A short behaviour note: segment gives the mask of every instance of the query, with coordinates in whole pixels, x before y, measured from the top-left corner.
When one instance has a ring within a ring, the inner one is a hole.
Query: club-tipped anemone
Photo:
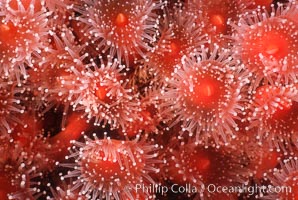
[[[144,140],[137,137],[134,141],[122,141],[111,139],[108,137],[99,140],[94,133],[94,139],[92,139],[85,137],[86,142],[74,142],[74,146],[71,150],[72,154],[66,158],[75,158],[75,163],[62,164],[62,166],[74,169],[62,178],[73,178],[78,177],[78,179],[73,181],[74,185],[73,188],[81,188],[80,192],[88,197],[95,199],[97,198],[116,199],[135,199],[134,196],[137,191],[136,186],[137,184],[141,183],[145,185],[155,184],[156,183],[152,178],[150,174],[159,172],[155,165],[161,162],[157,158],[157,146],[149,144]],[[145,197],[149,198],[151,194],[145,191]]]
[[[47,39],[49,29],[48,24],[48,19],[49,13],[42,5],[39,10],[35,10],[35,5],[33,0],[30,2],[16,1],[15,4],[11,4],[9,0],[4,0],[0,2],[0,49],[1,53],[0,60],[0,73],[7,77],[12,79],[16,77],[19,83],[22,77],[27,78],[27,74],[26,67],[33,67],[33,57],[39,55],[42,51],[48,48]]]
[[[266,142],[273,143],[273,146],[279,147],[285,143],[289,144],[292,140],[292,142],[296,143],[298,136],[298,129],[297,125],[298,115],[298,91],[296,86],[279,87],[266,85],[266,86],[259,87],[253,97],[250,107],[250,112],[248,116],[248,121],[250,122],[248,128],[251,130],[255,130],[256,134],[254,135],[262,142]]]
[[[165,19],[161,22],[160,31],[160,36],[157,42],[152,51],[148,53],[145,65],[154,70],[158,73],[162,80],[170,77],[175,70],[175,66],[180,63],[183,56],[193,54],[199,51],[202,45],[208,42],[206,38],[201,29],[205,26],[203,23],[196,24],[196,20],[198,20],[196,15],[190,12],[185,8],[177,7],[172,11],[168,11],[169,13],[165,15]]]
[[[262,198],[263,199],[273,200],[274,199],[288,199],[297,200],[298,198],[298,158],[296,157],[291,157],[287,159],[286,159],[281,162],[280,163],[280,167],[278,168],[274,168],[273,172],[268,172],[267,176],[265,176],[266,179],[270,181],[270,185],[273,189],[273,190]]]
[[[73,90],[72,93],[76,98],[72,98],[72,104],[75,110],[84,110],[86,115],[89,120],[94,120],[94,125],[103,126],[109,125],[113,129],[120,127],[125,128],[125,122],[131,122],[139,108],[139,101],[136,94],[133,93],[131,88],[127,88],[127,84],[128,80],[121,72],[125,66],[119,64],[118,60],[111,60],[107,62],[102,61],[101,65],[99,66],[94,65],[94,70],[89,69],[82,73],[76,78],[79,82]],[[65,82],[64,85],[73,84],[70,82]]]
[[[239,21],[237,25],[231,25],[236,29],[236,33],[234,36],[234,48],[235,56],[241,59],[248,70],[255,74],[256,78],[253,82],[254,87],[257,87],[261,81],[269,82],[271,84],[289,84],[297,82],[298,64],[297,60],[298,54],[297,46],[298,42],[297,30],[298,26],[297,19],[297,6],[294,1],[286,4],[278,4],[278,8],[269,13],[260,8],[258,10],[244,14]]]
[[[84,30],[85,33],[89,34],[90,42],[88,43],[96,45],[97,51],[109,54],[116,57],[121,62],[123,61],[129,68],[129,63],[131,63],[132,59],[140,57],[145,57],[145,52],[150,51],[151,49],[150,43],[154,42],[158,24],[158,19],[155,11],[161,7],[161,3],[152,0],[148,1],[144,0],[128,1],[105,0],[103,1],[87,0],[82,9],[78,10],[82,12],[79,20],[85,23],[86,27]]]
[[[245,97],[241,92],[248,81],[248,74],[241,72],[242,67],[237,61],[232,59],[229,51],[218,52],[217,48],[212,52],[210,52],[210,57],[208,51],[204,50],[197,58],[193,57],[184,57],[182,64],[169,82],[169,86],[166,88],[162,98],[167,101],[162,105],[165,113],[171,113],[175,116],[172,125],[178,124],[181,120],[183,130],[188,131],[190,136],[195,135],[198,141],[213,139],[217,142],[222,141],[227,142],[231,139],[236,137],[236,133],[239,129],[235,121],[238,115],[244,108],[242,104]]]

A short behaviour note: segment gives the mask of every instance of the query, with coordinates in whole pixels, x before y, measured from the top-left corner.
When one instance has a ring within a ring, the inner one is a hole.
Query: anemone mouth
[[[219,1],[199,0],[194,1],[190,1],[189,5],[191,12],[197,13],[197,17],[196,22],[201,25],[202,32],[207,35],[209,41],[213,44],[217,44],[220,46],[225,48],[230,46],[231,39],[227,37],[223,37],[223,35],[227,35],[231,36],[235,31],[227,24],[231,22],[237,22],[239,19],[239,17],[248,7],[251,3],[245,1],[241,1],[231,0],[230,1],[224,0]]]
[[[169,46],[170,52],[169,50],[170,55],[174,56],[172,57],[177,57],[179,54],[181,48],[180,47],[179,41],[171,41]]]
[[[293,113],[295,113],[295,111],[298,111],[297,108],[298,102],[287,101],[282,99],[280,103],[280,106],[276,109],[272,115],[272,119],[276,121],[286,119],[286,117],[292,117]]]
[[[123,173],[123,168],[122,170],[117,160],[118,158],[109,155],[105,155],[104,150],[105,147],[98,146],[97,149],[94,145],[93,149],[86,149],[83,153],[81,164],[82,166],[82,173],[89,177],[90,181],[92,179],[94,180],[90,182],[100,182],[102,177],[103,178],[109,182],[113,181],[112,177],[116,174],[120,177]],[[100,174],[100,176],[99,177],[95,176],[93,177],[89,175],[93,173],[96,174]],[[116,145],[112,148],[116,148],[120,145]]]
[[[223,101],[225,102],[226,101],[225,97],[227,90],[228,89],[224,86],[225,80],[220,79],[217,74],[213,72],[204,71],[206,72],[199,72],[194,75],[190,75],[194,78],[191,79],[192,85],[184,85],[183,88],[185,99],[189,106],[193,108],[201,109],[205,109],[210,111],[213,110],[218,110],[220,106]]]
[[[107,86],[103,86],[98,84],[94,93],[96,97],[100,100],[104,102],[108,102],[107,94],[108,92],[108,88]]]
[[[273,58],[280,59],[284,58],[288,55],[289,51],[289,45],[288,40],[285,35],[280,33],[276,31],[271,31],[266,34],[265,34],[263,38],[259,38],[262,40],[262,44],[261,45],[265,48],[259,53],[261,53],[269,57],[270,59],[271,55]]]
[[[209,11],[209,15],[208,13],[210,23],[215,27],[215,32],[218,33],[227,33],[228,29],[227,24],[226,26],[227,18],[224,14],[224,13],[219,12],[221,11],[215,12],[217,11],[211,11],[210,13]]]
[[[228,105],[232,103],[234,99],[230,99],[235,88],[230,84],[235,84],[232,77],[230,76],[226,66],[222,63],[214,60],[204,60],[198,63],[191,67],[195,70],[190,70],[185,77],[186,80],[182,81],[182,84],[178,88],[180,97],[183,102],[181,102],[186,111],[193,115],[192,113],[196,113],[195,115],[200,116],[200,120],[210,120],[212,121],[221,116],[222,116],[226,109],[230,109]]]
[[[122,28],[128,25],[129,23],[129,21],[128,16],[123,13],[119,12],[121,13],[118,13],[116,17],[115,22],[114,22],[117,27]]]
[[[1,46],[3,45],[7,46],[14,45],[13,41],[15,40],[18,31],[16,26],[11,22],[6,22],[8,23],[1,23],[0,28],[0,34]],[[10,44],[11,42],[12,44]],[[2,50],[4,50],[3,48]]]

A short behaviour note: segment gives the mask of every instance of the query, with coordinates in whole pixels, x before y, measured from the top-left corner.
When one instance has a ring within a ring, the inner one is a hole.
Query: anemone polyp
[[[248,171],[242,170],[243,164],[237,151],[223,148],[216,148],[215,145],[207,148],[202,145],[197,145],[191,141],[186,143],[183,143],[167,150],[166,157],[167,163],[166,161],[165,171],[166,177],[173,183],[181,185],[189,184],[195,186],[197,189],[197,196],[201,197],[198,199],[219,199],[219,196],[224,195],[225,199],[235,199],[236,194],[221,194],[216,192],[212,193],[208,193],[206,186],[210,184],[213,184],[217,186],[236,186],[237,184],[244,183],[248,178]]]
[[[79,20],[86,24],[86,33],[91,35],[90,36],[91,43],[95,43],[97,45],[96,49],[105,53],[108,49],[111,55],[116,55],[119,61],[124,60],[127,65],[132,58],[140,56],[145,58],[145,53],[151,49],[149,43],[154,41],[154,37],[158,23],[157,15],[152,13],[162,5],[153,1],[138,0],[136,1],[121,1],[111,0],[99,1],[89,0],[85,6],[85,10]]]
[[[169,82],[169,87],[165,89],[164,98],[166,102],[162,105],[164,108],[164,112],[173,112],[175,117],[173,125],[183,121],[182,128],[188,131],[190,136],[195,134],[198,141],[213,139],[217,142],[222,141],[226,142],[235,137],[235,133],[238,129],[234,120],[243,108],[243,97],[241,91],[247,82],[247,75],[239,72],[241,67],[237,61],[232,59],[227,51],[218,53],[215,47],[215,51],[211,52],[211,56],[207,56],[207,51],[203,49],[203,52],[198,59],[191,57],[184,57],[182,64],[181,69],[177,71]]]
[[[155,90],[151,90],[153,91],[147,91],[147,92],[140,100],[140,108],[137,114],[133,120],[132,121],[125,124],[126,128],[124,130],[120,129],[119,133],[125,136],[132,137],[130,138],[137,136],[135,135],[140,134],[144,133],[147,134],[149,133],[158,132],[158,124],[161,122],[162,118],[159,111],[158,106],[155,105],[159,103],[156,103],[154,98],[157,92],[159,91]]]
[[[41,174],[36,173],[36,167],[29,165],[30,159],[20,146],[18,144],[14,144],[12,138],[4,136],[0,136],[0,152],[1,156],[0,161],[0,181],[1,185],[0,192],[0,198],[4,200],[17,199],[15,200],[30,199],[34,199],[34,194],[37,190],[35,189],[31,180],[35,177],[39,176]]]
[[[98,139],[94,134],[95,140],[85,137],[87,143],[74,142],[75,147],[71,149],[72,153],[69,158],[74,157],[77,163],[73,164],[65,164],[65,166],[75,168],[62,178],[69,178],[78,177],[78,180],[73,180],[74,188],[81,188],[81,193],[93,199],[101,198],[112,199],[135,199],[133,194],[137,193],[136,184],[140,183],[149,184],[155,184],[155,181],[151,178],[150,173],[157,173],[158,171],[155,165],[160,162],[157,158],[157,146],[149,144],[142,140],[136,139],[132,141],[121,141],[108,138]],[[150,193],[146,193],[147,197],[149,197]]]
[[[12,77],[17,76],[19,79],[22,74],[26,78],[26,66],[32,66],[32,58],[33,54],[38,55],[41,51],[47,47],[46,43],[49,29],[47,26],[48,18],[48,13],[45,8],[35,12],[34,6],[29,6],[23,5],[23,1],[16,1],[17,5],[11,4],[9,0],[5,3],[0,4],[0,49],[1,53],[0,60],[1,67],[0,68],[0,72],[4,73],[4,75],[8,77]]]
[[[242,16],[237,26],[234,26],[237,32],[234,36],[235,44],[234,50],[237,56],[239,56],[249,71],[255,73],[256,77],[255,83],[256,87],[263,79],[271,84],[287,84],[297,82],[298,62],[297,63],[298,51],[297,47],[298,41],[298,37],[297,33],[298,25],[293,16],[292,18],[293,7],[292,2],[284,5],[280,4],[278,8],[269,15],[267,12],[260,9],[251,13],[248,13]]]
[[[63,82],[75,81],[75,76],[79,74],[79,71],[84,70],[86,66],[83,61],[89,54],[81,54],[83,47],[79,45],[75,42],[75,38],[70,29],[65,28],[61,30],[59,34],[51,31],[50,32],[52,40],[52,44],[48,50],[42,53],[39,58],[34,59],[35,65],[36,65],[34,69],[29,71],[29,75],[32,77],[31,80],[32,83],[36,83],[36,85],[44,90],[46,89],[51,95],[60,96],[59,99],[66,98],[66,94],[72,87],[65,88],[68,85]],[[66,91],[61,91],[63,87]],[[64,95],[58,94],[60,92]]]
[[[105,63],[103,61],[100,67],[94,65],[94,70],[88,70],[80,74],[77,78],[79,82],[73,90],[73,94],[77,94],[75,99],[73,99],[72,105],[78,110],[84,110],[88,119],[95,119],[94,125],[100,125],[104,126],[108,124],[113,129],[120,127],[125,129],[125,122],[132,121],[137,112],[139,104],[135,94],[132,93],[132,89],[126,88],[127,80],[120,71],[125,67],[119,64],[119,61],[116,60]]]
[[[88,55],[87,53],[83,54],[82,49],[83,47],[77,44],[70,29],[64,27],[57,33],[50,31],[51,44],[48,50],[41,53],[40,57],[34,59],[34,69],[29,69],[28,72],[30,79],[28,84],[36,99],[40,99],[37,103],[36,107],[40,108],[45,112],[49,110],[54,106],[64,105],[64,114],[68,113],[70,104],[76,95],[72,92],[77,89],[78,82],[77,77],[81,74],[80,71],[85,70],[86,66],[83,61]],[[62,127],[64,128],[66,117],[63,117]]]
[[[257,129],[257,138],[261,140],[267,139],[268,143],[269,142],[277,143],[273,146],[280,146],[278,143],[289,142],[292,140],[296,143],[298,136],[298,128],[297,124],[298,114],[298,105],[297,98],[298,92],[297,87],[293,86],[282,87],[268,86],[263,86],[258,88],[253,98],[253,101],[250,109],[251,109],[248,119],[250,123],[249,129]]]
[[[249,162],[247,166],[251,171],[252,174],[253,172],[253,177],[257,182],[263,178],[264,174],[265,174],[270,170],[277,166],[278,166],[279,162],[283,157],[285,154],[286,156],[286,151],[284,151],[284,155],[283,154],[280,150],[281,149],[274,149],[271,145],[262,143],[262,144],[258,143],[258,140],[250,135],[247,136],[250,138],[245,138],[242,142],[236,141],[238,144],[236,144],[236,149],[242,149],[244,153],[244,154],[248,156]],[[239,143],[240,143],[241,146],[239,146]]]
[[[30,191],[28,187],[28,183],[29,183],[28,177],[26,174],[18,171],[10,170],[8,169],[12,166],[7,166],[6,165],[7,169],[3,170],[1,168],[0,175],[0,182],[2,186],[1,185],[0,194],[0,198],[4,200],[14,199],[18,199],[19,200],[27,198],[28,199],[33,199],[33,196],[28,193]]]
[[[175,69],[175,65],[179,64],[181,62],[181,58],[185,55],[197,52],[200,48],[206,41],[205,37],[202,33],[202,28],[195,23],[197,17],[193,14],[188,12],[188,10],[184,8],[175,8],[172,12],[168,14],[161,25],[160,32],[160,37],[156,45],[151,52],[149,52],[147,56],[148,58],[145,64],[154,69],[158,72],[163,79],[171,76]]]
[[[266,195],[265,195],[263,199],[287,199],[298,200],[298,158],[296,157],[290,157],[280,162],[280,167],[278,168],[274,168],[273,172],[267,174],[266,178],[269,180],[272,187],[278,187],[278,190],[274,190],[270,193]]]
[[[188,3],[189,10],[197,16],[196,23],[201,26],[202,33],[207,35],[208,40],[213,44],[215,43],[221,47],[225,48],[229,47],[230,39],[222,36],[227,35],[231,36],[234,30],[229,26],[228,21],[235,22],[239,20],[239,17],[244,11],[247,6],[243,0],[194,0]]]

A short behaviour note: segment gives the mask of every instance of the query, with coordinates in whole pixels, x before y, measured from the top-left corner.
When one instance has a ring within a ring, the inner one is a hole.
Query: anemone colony
[[[133,0],[0,0],[0,199],[57,199],[61,200],[92,199],[140,200],[149,199],[171,200],[176,199],[269,199],[298,200],[298,4],[297,0]],[[249,187],[265,188],[291,187],[291,191],[265,190],[257,189],[252,192],[244,189]],[[211,192],[206,189],[209,184],[221,188],[228,188],[228,192],[219,191]],[[159,188],[165,188],[172,189],[164,193]]]

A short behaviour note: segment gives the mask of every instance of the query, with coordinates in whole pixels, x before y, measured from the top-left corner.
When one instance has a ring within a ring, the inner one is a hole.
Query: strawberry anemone
[[[33,63],[32,59],[35,55],[39,55],[41,51],[46,49],[48,47],[47,43],[48,29],[48,16],[49,14],[45,8],[40,4],[27,1],[2,1],[0,4],[0,49],[1,53],[0,58],[0,73],[9,78],[16,77],[20,83],[21,76],[27,78],[26,66],[33,67]]]
[[[173,183],[184,185],[188,184],[196,187],[198,199],[237,199],[237,192],[235,191],[230,193],[214,192],[209,192],[206,187],[212,184],[216,187],[221,186],[227,187],[231,186],[235,187],[245,183],[248,179],[249,175],[249,170],[244,170],[243,166],[247,164],[247,161],[238,151],[227,148],[216,148],[215,145],[207,147],[202,145],[198,145],[194,142],[188,142],[186,143],[182,143],[177,146],[172,147],[167,150],[166,157],[167,162],[164,170],[167,178]]]
[[[226,48],[230,46],[231,41],[227,35],[230,36],[232,35],[233,31],[232,27],[227,22],[236,22],[239,20],[239,16],[245,11],[248,6],[247,2],[243,0],[194,0],[189,2],[187,5],[190,11],[196,15],[196,22],[199,26],[201,24],[202,33],[207,35],[209,42],[213,44],[215,43],[221,47]]]
[[[238,114],[244,109],[243,104],[244,97],[241,92],[247,82],[247,75],[240,72],[241,66],[236,60],[232,60],[228,52],[224,52],[218,53],[216,48],[211,54],[211,56],[207,56],[207,52],[205,49],[199,58],[189,57],[184,57],[181,68],[174,75],[170,82],[169,86],[165,88],[164,96],[162,97],[166,102],[162,105],[164,114],[170,112],[174,114],[174,120],[171,125],[178,124],[181,120],[183,130],[188,131],[190,136],[195,135],[197,141],[202,141],[206,142],[210,139],[214,139],[216,143],[227,142],[236,137],[236,133],[239,129],[238,125],[234,122]]]
[[[131,88],[127,88],[128,79],[125,78],[125,73],[121,73],[125,66],[119,64],[117,60],[106,62],[102,61],[102,65],[98,66],[94,63],[93,68],[82,72],[75,78],[80,82],[76,85],[76,89],[73,90],[73,94],[77,94],[72,103],[75,110],[84,110],[86,115],[89,120],[94,120],[92,124],[99,126],[104,126],[108,125],[113,129],[121,127],[121,128],[125,129],[125,123],[133,120],[139,108],[139,101],[136,94],[133,93]],[[72,86],[72,82],[65,82],[65,86]]]
[[[84,32],[88,33],[90,38],[90,44],[95,44],[97,51],[104,52],[108,52],[109,55],[116,56],[119,61],[124,61],[127,65],[134,58],[145,57],[145,52],[151,50],[149,43],[154,41],[154,37],[158,23],[157,15],[153,12],[161,6],[161,4],[151,1],[140,0],[136,1],[130,1],[106,0],[102,1],[88,0],[83,7],[85,9],[78,9],[82,14],[79,19],[81,21],[86,25]]]
[[[297,142],[298,134],[298,98],[298,92],[297,87],[293,86],[279,87],[266,85],[258,88],[253,98],[253,100],[250,113],[247,120],[251,123],[248,128],[258,131],[256,137],[261,141],[266,141],[273,144],[277,147],[282,147],[284,143],[288,144],[292,142]]]
[[[35,68],[27,71],[30,77],[27,86],[33,94],[35,99],[38,99],[35,107],[45,113],[53,107],[57,107],[61,105],[64,107],[64,116],[68,113],[70,105],[78,95],[73,92],[79,88],[77,86],[79,82],[77,78],[80,73],[79,71],[85,70],[87,66],[83,61],[89,54],[82,54],[81,56],[82,47],[75,42],[75,38],[70,29],[64,28],[58,33],[50,32],[51,36],[51,45],[47,52],[43,52],[41,56],[35,60]],[[63,117],[62,128],[66,122],[66,117]]]
[[[249,14],[243,15],[237,26],[233,25],[236,31],[234,36],[235,44],[234,51],[239,58],[243,61],[248,70],[255,74],[256,78],[253,84],[256,88],[263,79],[273,85],[274,84],[288,84],[297,82],[298,64],[297,60],[298,54],[297,43],[298,45],[298,38],[297,34],[298,24],[294,13],[297,13],[297,6],[293,3],[289,3],[287,4],[279,4],[277,9],[269,13],[260,9]]]
[[[0,181],[1,185],[0,192],[0,198],[4,200],[16,199],[17,200],[27,199],[32,200],[34,199],[34,195],[37,190],[31,180],[36,177],[41,175],[36,172],[36,167],[30,165],[27,157],[27,153],[23,151],[22,147],[17,144],[19,143],[14,143],[12,138],[0,136],[0,151],[1,155],[0,162]]]
[[[291,157],[280,162],[280,167],[278,168],[274,168],[273,172],[267,174],[269,175],[265,177],[269,180],[271,185],[276,188],[276,189],[271,192],[264,197],[264,199],[288,199],[297,200],[298,198],[298,162],[297,157]]]
[[[149,144],[142,140],[136,139],[132,141],[121,141],[108,138],[100,139],[94,134],[95,139],[93,140],[85,136],[86,143],[78,142],[74,142],[74,148],[71,148],[72,154],[66,158],[74,158],[77,162],[66,164],[61,164],[67,167],[73,168],[74,169],[62,178],[73,178],[77,177],[79,179],[73,181],[73,188],[81,188],[80,192],[90,198],[105,198],[109,199],[113,198],[118,199],[128,199],[133,200],[137,190],[136,185],[140,183],[147,185],[155,183],[150,174],[159,172],[155,165],[160,162],[157,158],[157,146]],[[146,193],[146,197],[150,198],[150,193]]]
[[[161,78],[163,79],[171,77],[171,76],[175,69],[175,65],[179,64],[183,56],[186,55],[197,52],[200,48],[207,41],[204,41],[204,36],[200,27],[195,23],[196,17],[194,14],[190,13],[184,8],[173,8],[175,9],[167,14],[161,25],[160,30],[160,36],[158,41],[151,52],[149,52],[145,64],[150,68],[154,69],[159,73]]]

